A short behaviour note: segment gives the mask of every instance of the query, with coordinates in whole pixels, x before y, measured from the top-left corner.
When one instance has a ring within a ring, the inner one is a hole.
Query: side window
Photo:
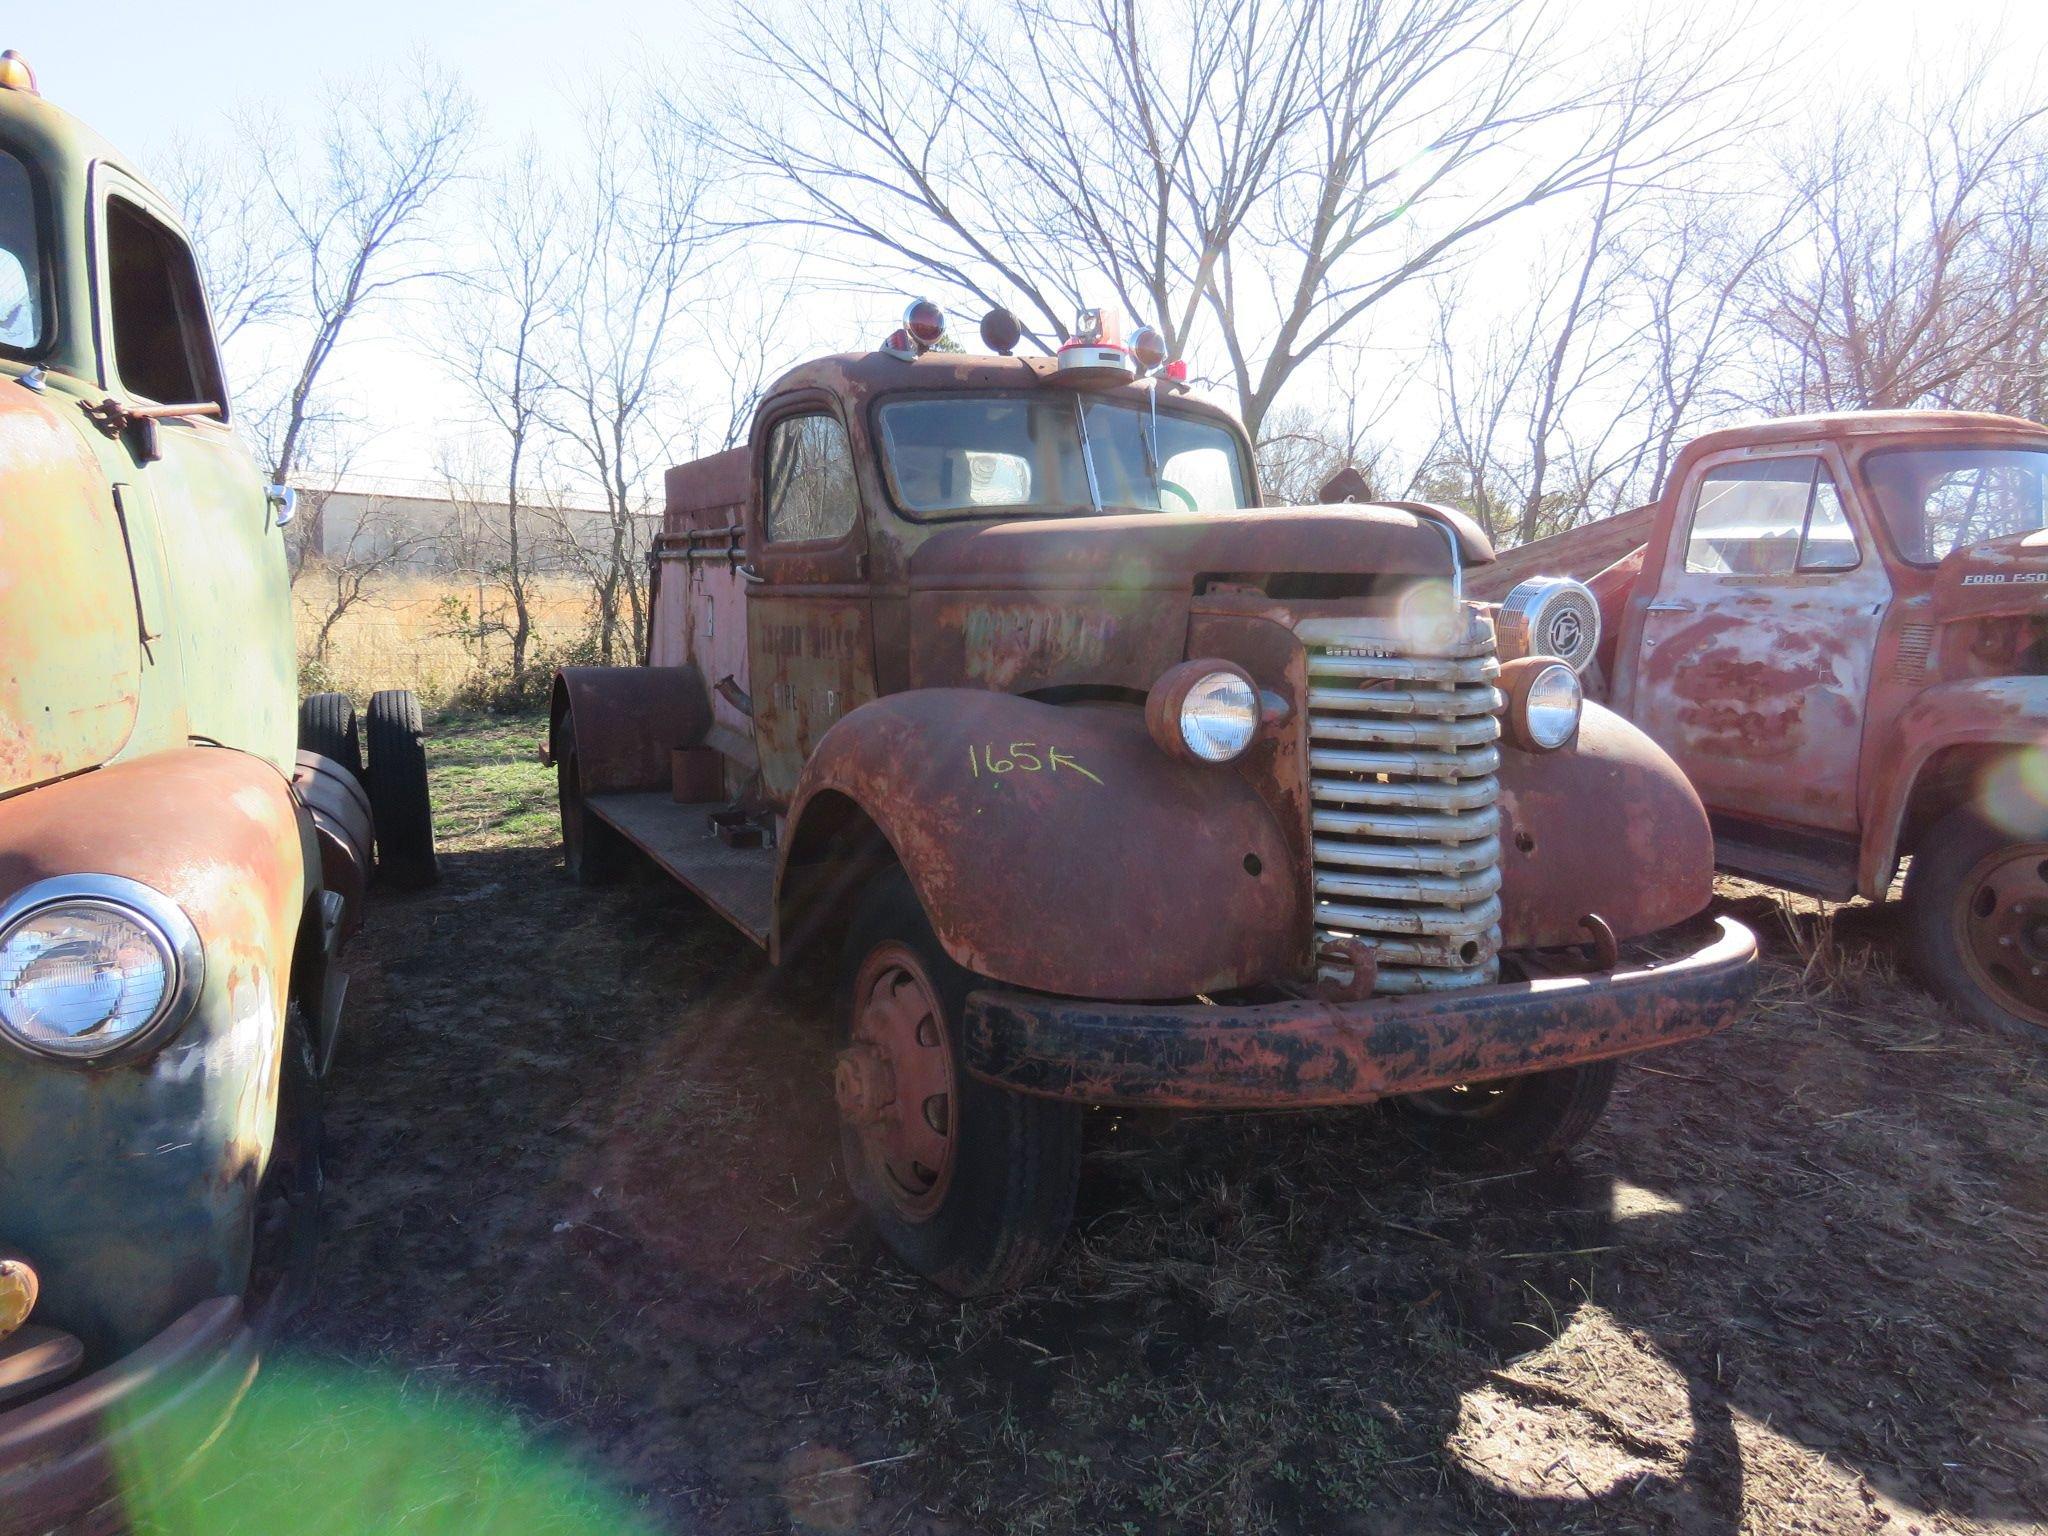
[[[1713,467],[1701,479],[1686,550],[1685,570],[1695,573],[1769,576],[1850,569],[1859,563],[1858,549],[1834,482],[1823,461],[1815,456],[1735,463]]]
[[[175,233],[134,203],[114,195],[106,201],[108,300],[114,372],[125,390],[155,403],[227,403],[216,351],[211,336],[197,268],[190,251]]]
[[[11,154],[0,152],[0,345],[24,351],[36,347],[43,330],[40,245],[33,188],[27,168]]]
[[[813,414],[786,418],[773,425],[768,445],[764,492],[764,533],[770,543],[790,543],[833,539],[853,528],[859,505],[851,452],[843,427],[829,414]]]

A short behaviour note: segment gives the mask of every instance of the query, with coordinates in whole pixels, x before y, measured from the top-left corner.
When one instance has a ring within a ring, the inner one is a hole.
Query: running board
[[[773,847],[735,848],[720,839],[710,816],[729,807],[727,802],[679,804],[666,792],[592,794],[585,801],[587,809],[612,826],[659,866],[763,948],[769,946],[777,852]]]

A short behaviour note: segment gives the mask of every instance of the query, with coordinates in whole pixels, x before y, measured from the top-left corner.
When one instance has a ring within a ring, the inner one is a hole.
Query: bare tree
[[[302,565],[303,579],[295,584],[295,591],[312,594],[312,633],[309,639],[302,635],[302,655],[322,665],[328,660],[334,634],[348,615],[364,607],[376,607],[387,577],[408,567],[432,546],[431,535],[407,522],[389,501],[374,498],[357,511],[336,547],[309,554]],[[335,495],[332,485],[306,494],[318,525],[326,527],[326,505]]]
[[[681,428],[669,365],[689,331],[684,310],[686,291],[707,260],[699,205],[707,178],[697,139],[687,124],[672,114],[625,108],[609,94],[585,106],[586,147],[576,178],[580,193],[573,213],[576,257],[564,280],[546,367],[548,421],[603,502],[611,531],[604,570],[596,586],[598,651],[604,663],[638,651],[644,632],[647,488],[667,462],[669,445]]]
[[[224,349],[232,348],[245,329],[277,322],[290,316],[293,298],[289,266],[292,248],[275,214],[271,192],[259,168],[243,155],[224,156],[188,138],[173,140],[159,162],[156,178],[165,196],[179,208],[206,286],[216,337]]]
[[[728,43],[745,68],[734,73],[718,125],[730,154],[767,191],[742,222],[830,232],[879,257],[881,274],[910,274],[951,294],[1019,304],[1038,333],[1058,338],[1086,286],[1100,273],[1127,309],[1162,326],[1176,355],[1212,345],[1254,434],[1295,375],[1406,283],[1439,270],[1474,239],[1528,208],[1609,185],[1651,183],[1728,141],[1733,114],[1699,111],[1751,77],[1732,43],[1745,18],[1642,31],[1611,59],[1566,55],[1555,12],[1536,0],[1202,0],[1006,0],[998,7],[938,0],[909,17],[885,0],[860,0],[784,30],[738,25]]]
[[[299,465],[308,436],[322,421],[317,398],[323,372],[353,325],[373,307],[438,270],[439,247],[429,239],[424,216],[456,174],[471,138],[474,113],[469,97],[450,75],[423,62],[398,95],[374,86],[332,87],[323,100],[321,142],[310,166],[267,124],[244,123],[273,212],[288,234],[291,253],[287,269],[296,299],[296,317],[311,329],[282,397],[262,424],[275,479],[284,482]]]
[[[1902,105],[1862,104],[1846,109],[1785,167],[1791,189],[1788,235],[1756,273],[1744,316],[1758,337],[1764,372],[1759,391],[1775,408],[1799,410],[2038,402],[2042,332],[2048,320],[2048,251],[2041,242],[2048,215],[2048,107],[2003,99],[1990,87],[1993,53],[1987,48],[1946,88],[1921,84]]]
[[[484,187],[474,212],[483,243],[478,265],[448,286],[448,300],[435,333],[438,352],[493,431],[503,469],[504,500],[498,514],[501,534],[481,570],[502,581],[510,617],[502,623],[515,688],[525,677],[534,629],[530,591],[532,569],[526,494],[542,450],[550,381],[544,356],[548,334],[567,298],[565,285],[575,258],[567,241],[564,200],[541,166],[537,149],[530,144],[502,174]],[[478,476],[449,474],[451,487],[474,485]],[[470,492],[472,505],[483,505],[483,494]]]

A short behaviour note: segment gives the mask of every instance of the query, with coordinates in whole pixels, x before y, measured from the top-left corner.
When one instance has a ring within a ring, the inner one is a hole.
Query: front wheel
[[[2018,833],[2005,831],[1968,809],[1959,809],[1938,820],[1918,841],[1906,881],[1904,900],[1912,960],[1922,980],[1971,1020],[2035,1046],[2048,1044],[2048,825],[2037,825]]]
[[[1518,1167],[1542,1164],[1558,1159],[1590,1131],[1606,1107],[1619,1068],[1615,1061],[1604,1061],[1503,1079],[1449,1087],[1385,1101],[1404,1134],[1430,1155],[1460,1166]]]
[[[833,1078],[849,1182],[887,1245],[903,1262],[954,1295],[982,1294],[1023,1285],[1048,1266],[1072,1218],[1081,1142],[1081,1113],[1074,1105],[1022,1095],[973,1079],[964,1071],[961,1032],[966,998],[978,979],[946,956],[904,871],[894,866],[877,875],[864,895],[849,937],[844,1041]]]

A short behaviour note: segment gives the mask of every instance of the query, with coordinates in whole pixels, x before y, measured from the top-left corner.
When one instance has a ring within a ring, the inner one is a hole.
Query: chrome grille
[[[1381,992],[1415,992],[1485,984],[1498,976],[1500,859],[1497,773],[1500,700],[1491,624],[1474,612],[1459,637],[1422,655],[1391,619],[1305,619],[1297,628],[1307,652],[1315,916],[1318,951],[1335,939],[1356,937],[1377,951]],[[1326,963],[1325,974],[1344,974]]]

